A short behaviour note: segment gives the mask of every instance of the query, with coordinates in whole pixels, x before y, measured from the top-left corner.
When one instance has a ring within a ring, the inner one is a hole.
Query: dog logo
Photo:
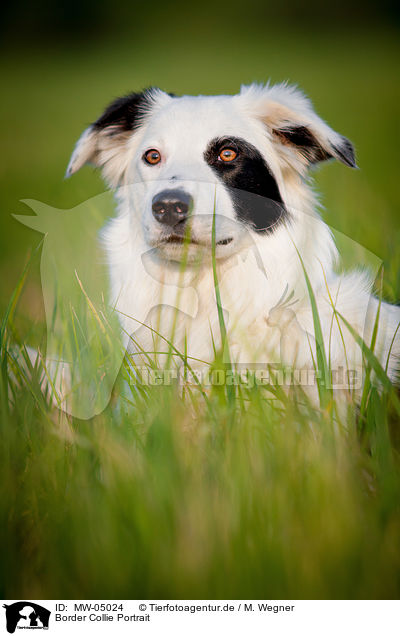
[[[37,604],[30,601],[21,601],[9,605],[5,604],[3,606],[6,611],[6,626],[8,633],[13,634],[17,628],[20,629],[48,629],[50,616],[51,612],[47,609]]]

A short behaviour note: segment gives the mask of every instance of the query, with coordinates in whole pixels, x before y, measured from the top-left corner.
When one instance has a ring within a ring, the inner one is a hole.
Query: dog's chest
[[[166,359],[168,351],[172,348],[174,358],[179,365],[187,355],[192,366],[211,363],[222,347],[221,328],[221,313],[228,337],[230,358],[241,365],[257,362],[276,362],[279,357],[279,332],[267,325],[266,319],[273,300],[271,286],[264,273],[258,267],[253,269],[246,263],[239,262],[217,272],[219,296],[217,292],[213,272],[211,268],[185,286],[157,284],[148,286],[145,294],[124,294],[118,303],[122,316],[138,316],[137,324],[122,317],[123,328],[131,333],[128,349],[144,362],[149,356],[161,366]],[[222,311],[219,315],[218,303]]]

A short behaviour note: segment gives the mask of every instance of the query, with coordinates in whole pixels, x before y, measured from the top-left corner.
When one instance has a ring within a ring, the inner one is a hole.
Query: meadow
[[[99,176],[87,167],[68,181],[63,176],[74,142],[112,97],[153,84],[177,93],[231,93],[249,81],[293,80],[312,98],[318,112],[337,130],[355,142],[359,171],[334,164],[323,166],[315,176],[326,222],[379,257],[384,265],[383,285],[376,288],[383,298],[395,303],[400,297],[398,150],[399,85],[398,76],[399,43],[395,30],[371,29],[367,31],[315,32],[281,31],[242,33],[236,46],[217,52],[194,32],[184,55],[176,43],[161,49],[149,46],[146,38],[132,42],[126,38],[68,48],[63,44],[15,50],[0,61],[6,90],[0,103],[2,137],[0,265],[1,446],[0,525],[1,529],[0,594],[3,598],[142,598],[398,598],[400,591],[400,532],[399,397],[374,359],[371,343],[364,349],[366,368],[379,376],[383,390],[368,381],[360,409],[353,405],[337,423],[334,396],[325,396],[319,409],[276,388],[256,386],[230,391],[218,386],[205,393],[199,387],[183,392],[176,385],[133,387],[129,395],[119,396],[118,387],[127,371],[122,369],[111,402],[102,413],[89,420],[76,419],[55,408],[48,394],[41,392],[39,366],[28,370],[14,358],[16,346],[23,352],[25,343],[44,348],[46,328],[40,279],[41,235],[17,222],[10,214],[30,214],[22,199],[33,199],[68,210],[105,190]],[[210,42],[219,42],[218,26],[209,31]]]

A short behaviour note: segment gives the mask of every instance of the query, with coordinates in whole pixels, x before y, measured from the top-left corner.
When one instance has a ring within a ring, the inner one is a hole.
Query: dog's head
[[[163,257],[176,260],[181,257],[184,244],[190,256],[210,247],[215,239],[216,257],[222,258],[236,252],[249,233],[270,234],[291,216],[291,207],[296,205],[295,196],[309,166],[328,159],[335,158],[355,168],[354,148],[347,139],[334,131],[315,113],[309,100],[295,88],[283,84],[274,86],[249,85],[233,96],[174,96],[154,88],[115,100],[95,123],[82,134],[73,153],[67,172],[68,177],[88,162],[100,167],[109,186],[124,192],[125,199],[131,197],[131,214],[140,216],[144,240],[149,247],[156,248]]]

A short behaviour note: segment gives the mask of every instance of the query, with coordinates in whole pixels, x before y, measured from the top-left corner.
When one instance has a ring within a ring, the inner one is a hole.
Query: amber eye
[[[143,158],[147,163],[151,165],[155,165],[159,163],[161,160],[161,155],[159,151],[155,149],[150,149],[144,153]]]
[[[220,153],[218,159],[225,162],[230,162],[234,160],[237,156],[237,152],[231,148],[224,148]]]

